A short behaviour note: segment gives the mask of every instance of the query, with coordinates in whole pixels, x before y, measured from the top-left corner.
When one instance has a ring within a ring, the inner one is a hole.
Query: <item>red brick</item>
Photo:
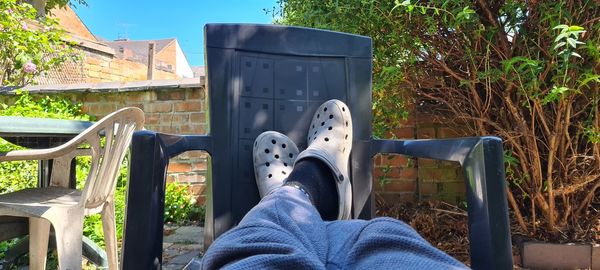
[[[186,89],[185,94],[186,94],[185,96],[186,100],[203,99],[204,99],[205,95],[204,94],[204,88],[193,88],[191,89]]]
[[[149,91],[145,91],[143,92],[132,92],[128,95],[127,96],[125,100],[127,103],[132,102],[144,102],[151,101],[153,96],[152,93],[154,93]]]
[[[373,166],[376,167],[382,166],[382,154],[377,154],[373,159]]]
[[[170,183],[175,182],[176,178],[175,179],[175,175],[169,174],[168,176],[167,174],[166,181],[168,183]]]
[[[145,116],[145,125],[155,125],[159,123],[159,114],[153,113],[146,113]]]
[[[451,194],[465,194],[466,192],[466,184],[463,182],[452,182],[448,183],[443,183],[443,190],[441,191],[442,193]]]
[[[415,129],[412,127],[401,127],[403,128],[395,129],[393,132],[396,138],[415,138]]]
[[[206,188],[206,185],[204,184],[194,184],[189,186],[189,191],[194,195],[199,195],[203,194]]]
[[[187,172],[191,171],[191,165],[187,163],[169,163],[167,172]]]
[[[182,174],[178,175],[177,179],[179,183],[191,183],[189,184],[198,183],[204,183],[205,181],[205,177],[204,175],[196,174],[191,174],[185,175]]]
[[[101,95],[97,94],[88,94],[82,97],[82,99],[86,101],[84,102],[99,102],[103,101],[101,97]]]
[[[126,107],[136,107],[142,110],[143,112],[144,110],[144,104],[138,103],[129,103],[131,104],[127,104]]]
[[[405,156],[401,155],[383,155],[381,158],[381,162],[382,166],[388,165],[394,167],[407,167],[409,164],[409,158]]]
[[[183,134],[204,134],[205,132],[204,125],[181,125],[180,128],[180,132]]]
[[[397,177],[404,179],[416,179],[417,177],[417,169],[415,168],[399,168],[395,170],[398,170],[399,172],[399,176]]]
[[[177,127],[171,126],[155,126],[157,127],[153,127],[153,129],[159,132],[166,133],[177,134],[178,132],[176,128]]]
[[[442,168],[459,168],[461,167],[459,163],[458,162],[450,161],[439,161],[439,167]]]
[[[439,169],[433,168],[419,168],[418,173],[419,180],[431,182],[437,181],[441,180],[441,173]]]
[[[203,171],[207,170],[207,163],[205,162],[195,162],[190,164],[192,164],[192,170],[195,171]]]
[[[439,138],[453,138],[464,137],[464,135],[459,132],[457,128],[442,127],[438,129]]]
[[[418,162],[418,167],[421,168],[437,168],[438,166],[438,161],[436,160],[430,159],[420,158],[416,161]]]
[[[160,122],[163,124],[177,124],[177,125],[181,124],[185,124],[188,122],[188,118],[189,118],[188,114],[182,113],[162,113],[164,114],[160,114]]]
[[[203,124],[207,122],[207,121],[205,113],[190,113],[189,115],[189,119],[191,124]]]
[[[416,192],[416,181],[390,181],[384,185],[384,191],[393,192]]]
[[[398,178],[399,176],[399,172],[393,168],[378,167],[373,169],[373,177],[376,179],[387,178],[385,179],[394,178]]]
[[[181,102],[175,103],[174,109],[178,112],[184,112],[201,111],[202,107],[201,103],[197,101],[183,101],[185,102]]]
[[[419,186],[419,190],[420,194],[425,195],[434,195],[438,194],[438,189],[440,189],[440,187],[438,187],[438,184],[441,185],[441,183],[425,182],[420,182]]]
[[[105,103],[98,103],[90,105],[89,110],[89,114],[91,114],[98,117],[98,119],[111,113],[117,110],[117,108],[116,104],[107,102]]]
[[[156,112],[171,112],[173,107],[171,103],[163,102],[159,103],[152,103],[148,104],[145,106],[146,112],[151,112],[149,113]]]
[[[158,100],[162,101],[173,100],[184,100],[185,98],[185,91],[183,90],[165,90],[161,91],[156,91],[157,99]]]
[[[428,124],[430,125],[440,121],[436,121],[436,116],[432,114],[419,112],[421,113],[417,113],[416,118],[416,122],[420,124]]]
[[[199,151],[191,151],[185,152],[176,157],[179,158],[188,159],[197,158],[206,158],[208,155],[208,153],[204,151]]]
[[[433,128],[418,128],[417,131],[417,138],[420,139],[431,139],[435,138],[435,129]]]

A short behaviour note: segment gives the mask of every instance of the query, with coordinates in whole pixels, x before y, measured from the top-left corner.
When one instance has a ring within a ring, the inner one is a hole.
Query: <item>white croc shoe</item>
[[[320,160],[327,164],[332,171],[336,182],[339,200],[338,220],[351,218],[352,194],[352,190],[348,170],[349,158],[352,146],[353,133],[352,132],[352,121],[350,112],[348,106],[341,101],[335,99],[327,101],[320,106],[315,113],[309,128],[307,140],[308,148],[299,154],[297,161],[306,158],[315,158]]]
[[[288,177],[292,170],[295,161],[298,155],[299,151],[294,142],[285,135],[274,131],[267,131],[259,135],[255,140],[253,152],[253,157],[255,176],[261,199],[275,189],[283,185],[284,180]]]

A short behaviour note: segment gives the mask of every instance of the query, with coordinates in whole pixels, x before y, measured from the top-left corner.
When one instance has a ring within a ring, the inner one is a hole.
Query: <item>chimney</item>
[[[147,74],[147,80],[153,80],[153,72],[155,64],[154,55],[155,57],[155,44],[154,42],[150,42],[148,46],[148,55]]]

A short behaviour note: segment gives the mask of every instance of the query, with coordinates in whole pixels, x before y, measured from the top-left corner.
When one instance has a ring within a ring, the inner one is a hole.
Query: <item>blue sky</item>
[[[190,65],[195,66],[203,65],[204,52],[203,45],[203,26],[207,23],[271,23],[273,19],[271,14],[266,14],[263,9],[272,9],[276,4],[276,0],[189,0],[169,1],[161,0],[157,1],[127,0],[87,0],[88,6],[76,6],[74,10],[80,17],[93,34],[98,35],[106,39],[111,40],[124,37],[133,40],[144,40],[153,39],[176,38],[187,57]]]

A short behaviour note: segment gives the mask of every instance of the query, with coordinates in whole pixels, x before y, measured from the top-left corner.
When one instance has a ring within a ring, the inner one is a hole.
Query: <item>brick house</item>
[[[74,42],[81,58],[76,61],[67,61],[63,65],[35,78],[36,83],[41,85],[56,84],[65,84],[125,81],[135,81],[151,79],[176,79],[193,77],[193,73],[176,39],[168,39],[152,41],[118,41],[113,42],[100,39],[93,35],[73,10],[68,6],[51,10],[50,16],[59,20],[59,24],[67,33],[67,39]],[[155,60],[152,72],[148,72],[148,46],[150,42],[155,42],[154,56]],[[122,46],[123,52],[119,51]]]
[[[121,59],[143,63],[148,63],[148,53],[149,43],[155,43],[155,67],[156,69],[174,73],[183,78],[193,78],[193,72],[178,42],[174,37],[169,39],[151,40],[137,40],[121,39],[106,42],[106,44],[116,52],[115,56]]]

